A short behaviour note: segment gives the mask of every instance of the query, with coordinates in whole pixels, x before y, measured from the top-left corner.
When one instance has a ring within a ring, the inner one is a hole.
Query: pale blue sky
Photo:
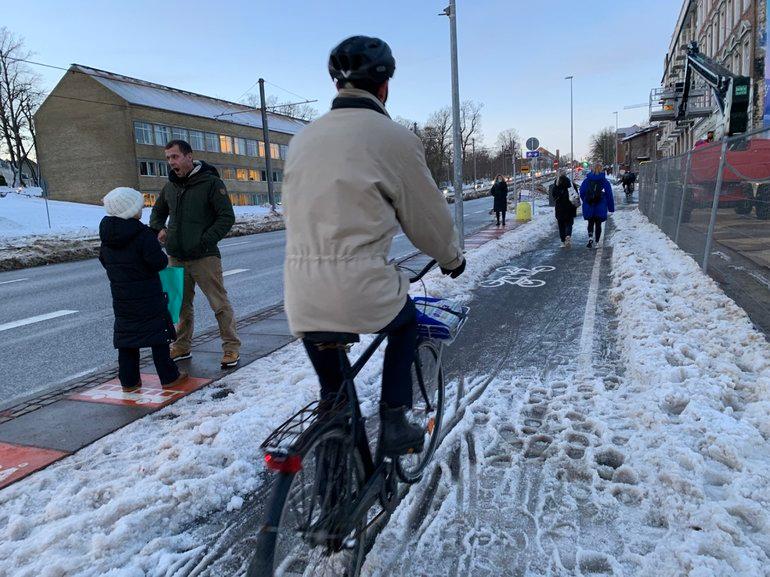
[[[115,1],[33,0],[4,7],[2,24],[22,36],[39,61],[64,66],[74,62],[235,101],[260,77],[309,99],[318,99],[317,110],[325,111],[335,91],[325,69],[329,49],[343,38],[355,34],[379,35],[391,45],[398,64],[387,105],[392,114],[423,122],[432,111],[451,103],[448,18],[436,15],[449,3],[443,0],[325,0],[235,0],[172,2],[145,0]],[[650,89],[660,83],[664,58],[681,4],[679,0],[457,0],[461,98],[483,102],[483,130],[486,144],[493,145],[500,130],[515,127],[523,137],[538,136],[545,147],[569,152],[569,83],[563,76],[575,75],[575,150],[578,157],[586,152],[590,135],[602,127],[615,125],[613,111],[619,110],[621,127],[645,120],[646,109],[623,110],[623,106],[646,102]],[[61,72],[38,67],[48,90],[61,78]],[[278,98],[296,100],[294,96],[267,86]]]

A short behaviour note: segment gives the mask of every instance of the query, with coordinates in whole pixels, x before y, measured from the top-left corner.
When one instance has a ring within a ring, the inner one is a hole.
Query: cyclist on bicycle
[[[443,273],[457,278],[466,266],[446,203],[427,168],[423,146],[417,136],[391,119],[384,108],[396,63],[386,42],[376,38],[355,36],[342,41],[330,54],[328,68],[338,90],[330,111],[306,127],[291,140],[284,171],[283,206],[286,225],[286,255],[284,269],[285,306],[291,331],[302,338],[308,333],[386,333],[388,337],[382,377],[380,446],[383,454],[393,456],[422,450],[424,431],[408,421],[404,412],[412,406],[411,370],[417,341],[416,308],[408,295],[409,279],[387,260],[393,238],[401,229],[416,247],[438,261]],[[304,340],[304,345],[319,378],[322,399],[328,399],[341,389],[342,375],[337,350]]]

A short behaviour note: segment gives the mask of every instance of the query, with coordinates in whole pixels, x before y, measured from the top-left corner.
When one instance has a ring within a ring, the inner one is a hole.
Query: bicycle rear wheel
[[[357,577],[364,557],[366,519],[362,520],[348,535],[335,534],[335,528],[345,519],[346,507],[355,502],[364,483],[364,466],[357,447],[353,444],[347,429],[342,427],[321,432],[302,455],[302,468],[295,473],[279,473],[265,515],[265,524],[257,538],[255,551],[246,577],[296,577],[301,576],[338,577]]]
[[[412,370],[413,392],[413,406],[410,420],[422,427],[425,433],[425,443],[422,453],[402,455],[396,463],[396,470],[399,477],[404,483],[414,483],[419,481],[425,468],[435,452],[441,431],[444,408],[445,391],[444,387],[443,370],[439,361],[439,346],[431,340],[421,340],[418,344]]]

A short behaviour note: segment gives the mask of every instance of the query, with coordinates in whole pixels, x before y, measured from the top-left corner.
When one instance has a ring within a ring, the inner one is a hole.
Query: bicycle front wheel
[[[429,340],[421,340],[418,344],[412,371],[413,393],[413,406],[410,420],[423,428],[425,436],[424,448],[421,453],[402,455],[396,463],[396,470],[399,477],[404,483],[414,483],[419,481],[425,468],[435,452],[441,431],[444,408],[445,393],[442,367],[440,363],[439,345]]]
[[[292,577],[307,576],[330,577],[356,577],[359,573],[364,554],[366,519],[362,520],[346,535],[337,534],[336,528],[345,521],[346,507],[357,500],[364,483],[364,466],[357,447],[353,444],[347,429],[341,427],[321,433],[308,447],[302,456],[301,469],[293,473],[279,473],[265,515],[265,523],[256,541],[256,549],[247,573],[247,577]]]

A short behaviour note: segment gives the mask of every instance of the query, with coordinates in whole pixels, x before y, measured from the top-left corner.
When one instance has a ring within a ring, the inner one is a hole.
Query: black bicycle
[[[441,430],[445,395],[442,362],[443,347],[454,340],[467,319],[468,309],[443,300],[427,298],[416,299],[420,332],[412,374],[414,386],[411,420],[422,426],[426,435],[423,452],[393,459],[372,451],[365,418],[360,409],[354,379],[387,336],[378,334],[352,366],[346,353],[359,336],[345,333],[323,333],[315,337],[316,345],[338,350],[344,381],[337,401],[317,401],[309,404],[275,430],[262,445],[267,466],[278,474],[265,514],[265,521],[256,541],[255,552],[247,573],[248,577],[296,576],[302,575],[355,577],[359,573],[365,552],[367,530],[383,515],[393,511],[397,503],[399,482],[412,483],[419,481],[437,446]],[[436,264],[433,260],[410,282],[417,282]]]

